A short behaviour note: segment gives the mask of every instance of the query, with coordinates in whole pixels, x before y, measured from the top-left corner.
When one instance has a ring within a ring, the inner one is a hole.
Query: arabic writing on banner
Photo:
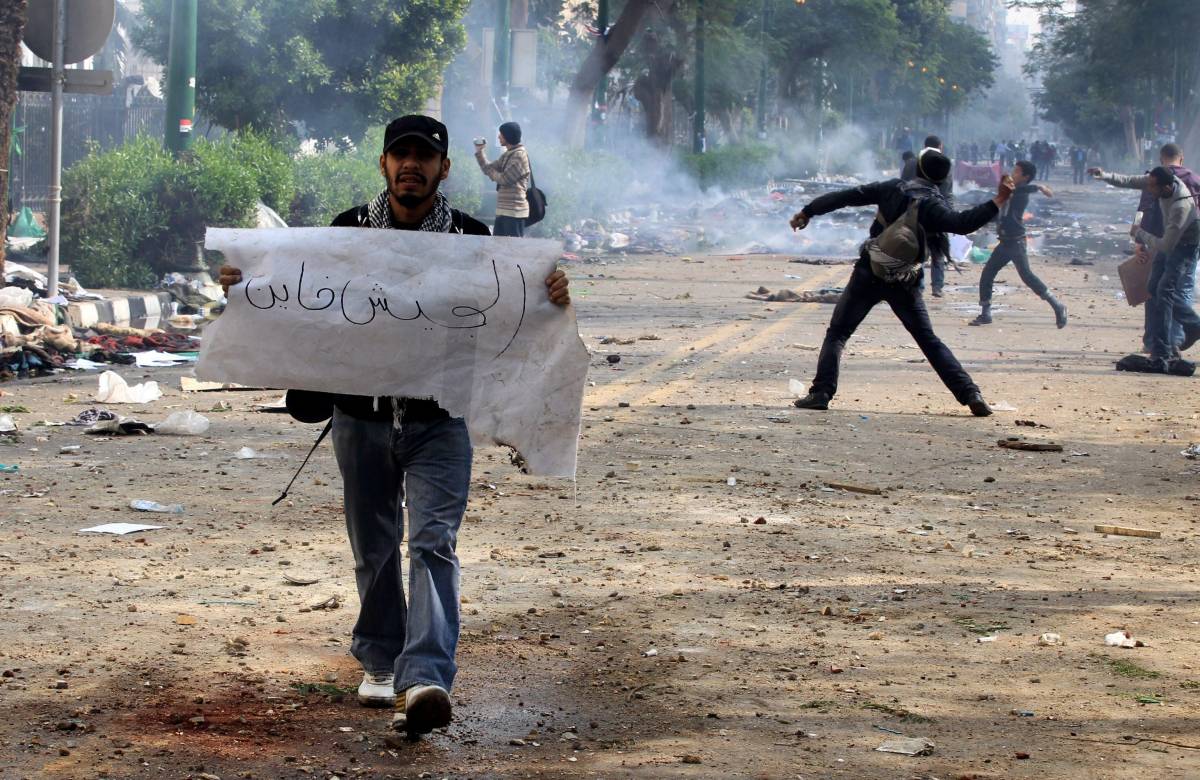
[[[341,228],[286,229],[208,229],[205,248],[223,252],[226,263],[242,270],[244,282],[230,289],[227,310],[207,329],[196,373],[203,380],[364,396],[433,398],[454,417],[464,417],[475,442],[504,444],[518,450],[533,475],[574,477],[582,398],[589,358],[577,330],[574,311],[550,303],[544,281],[555,269],[562,247],[556,242],[406,231]]]

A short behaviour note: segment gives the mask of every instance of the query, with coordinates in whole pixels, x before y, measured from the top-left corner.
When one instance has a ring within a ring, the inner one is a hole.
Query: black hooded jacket
[[[815,199],[802,209],[801,213],[810,218],[849,207],[877,206],[878,218],[871,223],[870,236],[877,237],[885,227],[901,217],[907,210],[910,201],[915,197],[921,201],[918,211],[918,221],[927,234],[970,234],[985,226],[997,216],[999,209],[991,200],[964,211],[953,211],[935,183],[919,178],[911,182],[895,179],[876,182],[826,194]],[[860,262],[866,262],[865,253],[860,256]]]

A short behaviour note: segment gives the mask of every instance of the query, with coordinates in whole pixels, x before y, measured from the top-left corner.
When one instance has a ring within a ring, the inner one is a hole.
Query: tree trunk
[[[27,4],[26,0],[0,0],[0,166],[0,212],[3,216],[4,233],[0,238],[0,282],[3,278],[5,262],[5,248],[3,239],[6,235],[10,217],[9,182],[10,145],[12,133],[12,117],[18,94],[16,87],[21,55],[20,45],[25,24]]]
[[[595,91],[601,80],[617,63],[632,41],[644,16],[654,6],[654,0],[629,0],[606,38],[599,38],[571,83],[564,134],[568,145],[574,148],[582,148],[586,140],[587,126]]]
[[[662,45],[656,33],[650,30],[643,41],[644,52],[650,62],[650,67],[634,82],[633,93],[644,109],[644,131],[647,138],[668,147],[673,140],[674,127],[672,86],[677,73],[684,63],[684,59]]]
[[[1136,124],[1134,115],[1131,107],[1126,106],[1121,108],[1120,113],[1127,149],[1127,153],[1132,160],[1136,160],[1140,162],[1143,157],[1136,129]]]
[[[510,13],[511,25],[513,29],[528,29],[529,11],[529,0],[511,0]]]

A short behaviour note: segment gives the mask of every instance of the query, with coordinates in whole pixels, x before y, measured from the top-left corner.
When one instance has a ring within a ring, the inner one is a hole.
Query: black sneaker
[[[987,417],[993,414],[991,409],[984,399],[981,394],[976,394],[967,400],[967,404],[972,414],[976,417]]]
[[[944,297],[944,293],[941,288],[937,288],[932,290],[932,296],[936,298],[940,298]]]
[[[824,393],[812,391],[804,397],[794,401],[794,406],[799,409],[816,410],[828,410],[829,404],[831,397]]]
[[[970,321],[969,325],[974,326],[983,326],[992,324],[992,319],[990,315],[986,314],[979,314],[974,320]]]

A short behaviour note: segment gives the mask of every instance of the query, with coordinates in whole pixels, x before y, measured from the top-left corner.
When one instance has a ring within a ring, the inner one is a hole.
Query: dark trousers
[[[516,237],[524,237],[525,219],[523,218],[504,216],[497,216],[494,225],[493,235],[497,236]]]
[[[982,271],[979,288],[981,304],[991,304],[994,282],[999,272],[1010,263],[1016,267],[1022,282],[1040,297],[1045,298],[1048,293],[1048,288],[1042,280],[1034,274],[1030,266],[1027,253],[1026,240],[1022,239],[1005,239],[1001,241]]]
[[[1165,364],[1174,355],[1175,347],[1171,342],[1170,335],[1172,326],[1177,322],[1187,334],[1200,331],[1200,316],[1183,299],[1185,280],[1190,268],[1194,268],[1197,261],[1198,245],[1178,246],[1159,262],[1154,263],[1149,281],[1149,288],[1152,297],[1148,303],[1152,324],[1150,349],[1152,361]]]
[[[897,317],[912,336],[936,372],[958,401],[964,405],[980,391],[950,350],[934,333],[919,287],[919,281],[908,284],[886,283],[876,277],[867,265],[861,262],[856,266],[848,283],[834,310],[820,353],[816,375],[811,391],[835,396],[838,386],[840,359],[846,343],[869,313],[878,303],[886,301]]]
[[[1085,166],[1081,164],[1075,164],[1073,168],[1073,184],[1083,184],[1085,180]]]

